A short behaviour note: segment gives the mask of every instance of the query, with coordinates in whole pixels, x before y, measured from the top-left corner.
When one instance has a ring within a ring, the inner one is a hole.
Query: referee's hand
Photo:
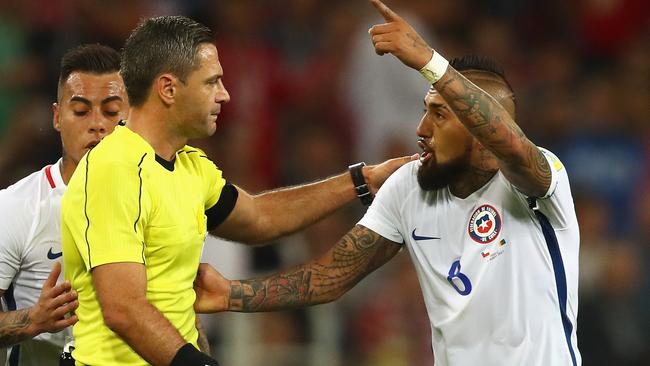
[[[363,174],[366,182],[371,193],[375,195],[381,186],[386,180],[393,173],[403,165],[409,162],[419,159],[419,154],[415,154],[413,155],[390,159],[378,165],[367,166],[363,168]]]
[[[417,70],[419,70],[425,66],[431,58],[433,54],[433,50],[414,29],[410,24],[379,0],[369,0],[375,8],[383,17],[386,22],[385,24],[375,25],[368,31],[372,38],[372,42],[376,53],[380,55],[391,53],[406,65]]]
[[[67,315],[75,310],[79,305],[76,291],[71,289],[71,285],[69,281],[65,281],[57,285],[56,282],[61,272],[61,264],[56,261],[51,272],[44,284],[38,301],[34,306],[29,309],[29,317],[31,321],[30,332],[34,336],[45,332],[56,333],[76,323],[78,319],[74,313],[68,317]]]

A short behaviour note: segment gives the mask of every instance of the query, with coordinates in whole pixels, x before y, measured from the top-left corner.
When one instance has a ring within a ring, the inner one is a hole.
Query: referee
[[[188,140],[210,136],[215,132],[217,116],[230,97],[222,82],[223,70],[209,29],[185,17],[165,16],[145,20],[132,32],[123,49],[121,71],[132,108],[129,121],[120,123],[112,134],[85,155],[71,180],[62,202],[62,234],[65,275],[79,296],[78,321],[74,328],[76,346],[73,355],[78,365],[218,365],[215,361],[197,350],[193,285],[206,232],[229,239],[249,243],[262,243],[303,228],[337,209],[357,196],[375,192],[388,176],[411,157],[394,159],[373,167],[354,166],[356,185],[347,173],[312,184],[274,191],[253,196],[226,181],[221,172],[200,150],[186,145]]]

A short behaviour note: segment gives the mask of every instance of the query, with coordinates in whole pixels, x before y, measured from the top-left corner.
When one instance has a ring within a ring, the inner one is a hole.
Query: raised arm
[[[525,135],[505,108],[492,96],[473,83],[451,66],[443,67],[438,70],[441,74],[434,77],[433,86],[444,99],[465,127],[477,138],[479,142],[494,154],[499,161],[500,169],[507,178],[525,194],[537,197],[545,194],[551,183],[551,169],[542,152]],[[387,24],[375,25],[369,30],[377,54],[391,53],[406,65],[417,70],[426,72],[425,66],[429,66],[435,52],[408,23],[379,0],[369,0],[372,4],[385,19]],[[438,61],[445,62],[440,55],[436,55]]]
[[[298,267],[269,276],[257,279],[228,281],[208,265],[201,264],[195,285],[197,296],[195,307],[196,312],[207,313],[227,310],[242,312],[258,312],[282,310],[330,302],[337,299],[370,273],[388,261],[400,250],[401,246],[360,225],[356,226],[344,236],[340,241],[321,257]]]
[[[258,244],[264,243],[285,235],[298,231],[330,214],[352,200],[356,200],[356,193],[350,174],[348,172],[313,183],[270,191],[255,195],[251,195],[239,188],[237,201],[233,210],[225,221],[215,229],[210,232],[214,235],[239,242]],[[371,193],[375,193],[389,176],[402,165],[412,160],[417,159],[417,155],[392,159],[378,165],[364,167],[362,171]]]
[[[77,308],[78,304],[76,291],[71,290],[70,282],[66,281],[57,285],[56,281],[61,271],[61,263],[55,262],[53,269],[44,284],[38,301],[33,307],[12,311],[0,312],[0,347],[7,347],[31,338],[45,332],[58,332],[77,322],[77,315],[65,316]],[[5,291],[0,289],[0,296],[4,295]]]
[[[546,158],[540,149],[528,139],[506,110],[491,96],[450,66],[440,80],[433,85],[467,129],[489,150],[497,157],[500,169],[510,182],[516,186],[525,194],[535,197],[543,196],[548,190],[551,183],[551,169]]]

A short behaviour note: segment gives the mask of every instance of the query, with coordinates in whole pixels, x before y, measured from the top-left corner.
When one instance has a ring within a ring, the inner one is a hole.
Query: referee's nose
[[[230,100],[230,96],[222,80],[220,79],[219,78],[217,91],[215,95],[215,102],[220,104],[224,103],[228,103]]]

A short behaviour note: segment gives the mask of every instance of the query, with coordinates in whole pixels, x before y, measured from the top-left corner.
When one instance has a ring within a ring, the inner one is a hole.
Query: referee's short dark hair
[[[62,58],[60,68],[58,85],[59,89],[59,97],[61,88],[73,72],[81,72],[95,74],[104,74],[118,72],[120,69],[120,56],[118,52],[111,47],[99,44],[82,44],[67,51]]]
[[[198,49],[201,44],[213,42],[212,34],[209,28],[191,19],[181,16],[162,16],[143,20],[132,32],[126,41],[122,52],[121,71],[131,106],[137,107],[143,105],[147,98],[155,78],[162,73],[168,72],[173,74],[184,83],[190,72],[199,67],[197,56]]]

